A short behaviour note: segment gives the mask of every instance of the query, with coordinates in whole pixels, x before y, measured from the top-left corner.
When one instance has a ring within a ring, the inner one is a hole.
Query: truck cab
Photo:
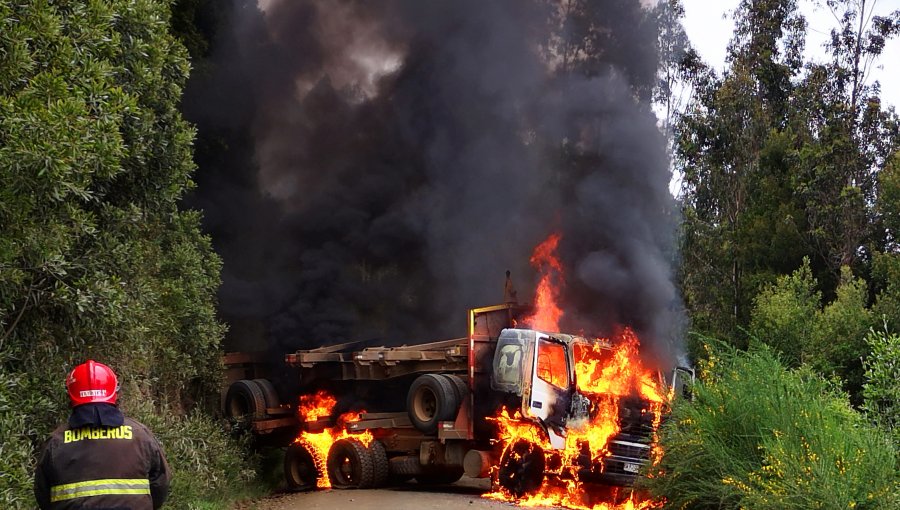
[[[502,331],[497,340],[491,376],[491,389],[515,397],[520,417],[541,427],[551,450],[559,451],[567,448],[567,437],[578,427],[589,421],[604,395],[582,391],[576,376],[576,361],[584,350],[613,354],[613,347],[607,341],[560,333],[551,333],[528,329],[508,328]],[[581,468],[581,479],[592,478],[599,482],[617,485],[631,485],[643,465],[650,461],[652,436],[656,424],[651,409],[654,403],[636,393],[617,397],[616,421],[618,430],[603,446],[609,453],[595,466],[588,457]],[[687,380],[693,380],[693,370],[679,366],[668,380],[658,374],[660,392],[665,388],[676,391],[682,397],[688,389]]]

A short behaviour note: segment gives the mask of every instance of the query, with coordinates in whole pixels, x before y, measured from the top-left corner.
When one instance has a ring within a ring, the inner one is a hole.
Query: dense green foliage
[[[736,31],[728,50],[727,69],[719,76],[690,52],[681,60],[681,71],[692,87],[693,96],[674,124],[674,166],[684,175],[680,198],[683,206],[681,288],[696,339],[721,338],[729,345],[709,354],[696,340],[688,347],[704,365],[694,403],[678,403],[661,437],[666,457],[648,485],[674,508],[898,508],[897,383],[900,379],[896,333],[900,328],[900,259],[897,242],[900,213],[900,140],[897,113],[881,104],[879,86],[866,78],[888,39],[900,33],[900,11],[875,14],[873,1],[835,0],[820,4],[834,14],[835,23],[824,63],[804,60],[806,21],[799,12],[800,0],[743,0],[735,13]]]
[[[827,304],[835,299],[844,266],[864,280],[867,308],[878,289],[871,275],[878,256],[895,250],[897,180],[891,165],[900,140],[896,113],[882,105],[877,84],[865,82],[866,70],[882,52],[885,41],[900,32],[900,11],[873,17],[873,2],[843,1],[827,2],[837,21],[824,63],[803,60],[806,25],[795,0],[743,0],[736,12],[737,31],[728,49],[728,69],[720,77],[696,60],[685,59],[685,71],[694,87],[694,96],[676,126],[675,165],[684,175],[681,197],[684,206],[682,288],[694,328],[721,338],[731,338],[736,345],[746,345],[747,338],[741,332],[751,323],[751,310],[759,305],[758,293],[777,278],[792,273],[807,257],[816,288]]]
[[[221,375],[219,345],[224,326],[215,319],[215,292],[219,284],[219,260],[200,231],[198,213],[178,210],[177,202],[191,186],[193,132],[177,109],[189,65],[184,47],[169,33],[169,5],[163,1],[5,1],[0,1],[0,354],[0,430],[3,440],[0,462],[0,505],[7,509],[32,507],[30,479],[35,453],[50,430],[68,414],[62,384],[66,371],[89,356],[115,367],[123,382],[122,408],[139,418],[152,422],[172,454],[176,477],[173,508],[188,508],[191,498],[228,496],[223,488],[240,486],[247,474],[237,469],[236,450],[206,418],[186,412],[218,394]],[[203,440],[209,448],[202,462],[175,438]]]
[[[853,398],[855,403],[860,403],[863,380],[862,359],[868,355],[869,349],[865,342],[866,334],[874,325],[873,313],[866,306],[867,297],[864,282],[853,277],[848,267],[843,268],[841,282],[837,288],[835,299],[826,305],[822,303],[821,293],[817,291],[817,281],[812,275],[807,259],[803,265],[791,275],[779,277],[775,283],[766,287],[757,295],[751,318],[750,331],[752,335],[776,349],[791,366],[799,366],[801,362],[808,364],[819,373],[836,377]]]
[[[883,432],[871,425],[848,405],[846,395],[808,368],[787,369],[767,347],[753,346],[745,353],[719,344],[711,350],[701,368],[703,382],[694,387],[694,401],[679,401],[661,432],[661,440],[666,452],[653,477],[644,481],[653,493],[666,498],[666,508],[719,509],[879,509],[898,508],[900,495],[897,473],[898,455]]]
[[[900,335],[879,331],[872,330],[865,340],[872,351],[865,362],[865,382],[863,390],[863,395],[865,399],[865,407],[871,418],[891,432],[895,446],[900,452]]]

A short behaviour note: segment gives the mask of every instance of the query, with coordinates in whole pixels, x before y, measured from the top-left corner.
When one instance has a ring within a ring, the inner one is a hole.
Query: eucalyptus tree
[[[694,65],[691,76],[697,90],[676,129],[676,167],[683,175],[681,195],[684,213],[682,288],[696,327],[729,336],[748,321],[751,302],[760,285],[795,267],[806,253],[802,240],[803,216],[790,187],[792,137],[789,119],[795,78],[801,70],[805,23],[794,0],[742,0],[735,14],[736,30],[727,52],[728,68],[720,78],[701,66]]]

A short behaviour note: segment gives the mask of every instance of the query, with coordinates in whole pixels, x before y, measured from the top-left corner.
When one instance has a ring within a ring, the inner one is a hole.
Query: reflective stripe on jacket
[[[48,441],[35,473],[35,496],[41,510],[97,510],[101,509],[154,510],[160,507],[167,496],[170,477],[168,465],[158,441],[147,428],[135,420],[126,417],[120,427],[88,426],[73,429],[66,425],[59,427]]]
[[[150,495],[150,486],[149,479],[99,479],[52,486],[50,490],[50,503],[72,499],[100,495]]]

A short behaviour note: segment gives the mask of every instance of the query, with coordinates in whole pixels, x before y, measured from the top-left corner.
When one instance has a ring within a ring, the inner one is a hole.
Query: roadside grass
[[[708,356],[701,364],[701,381],[694,389],[694,400],[676,403],[669,419],[661,429],[660,443],[665,453],[661,461],[641,483],[655,496],[666,498],[666,508],[771,510],[780,509],[864,509],[879,510],[900,508],[900,483],[897,454],[885,433],[874,426],[850,406],[846,395],[838,389],[838,385],[822,378],[806,368],[790,370],[765,346],[752,346],[746,353],[721,344],[707,342]]]

